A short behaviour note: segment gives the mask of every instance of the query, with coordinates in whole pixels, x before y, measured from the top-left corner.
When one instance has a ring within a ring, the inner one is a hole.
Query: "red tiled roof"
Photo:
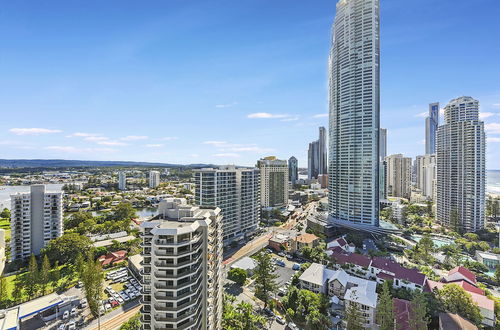
[[[347,244],[346,240],[342,237],[341,237],[337,239],[336,238],[337,243],[341,246],[343,246],[347,245]]]
[[[386,258],[378,257],[373,257],[371,266],[394,274],[394,278],[409,281],[418,285],[423,286],[426,278],[426,276],[415,269],[409,269],[402,266],[398,263]]]
[[[333,252],[334,253],[341,254],[345,253],[343,249],[341,247],[337,246],[333,247],[332,247],[327,250],[329,250]]]
[[[128,251],[122,250],[118,251],[112,252],[104,256],[104,255],[98,258],[98,259],[101,263],[103,266],[120,261],[124,259],[125,259],[127,252]]]
[[[448,282],[446,283],[452,284],[450,283],[456,284],[460,286],[465,290],[469,292],[473,292],[478,294],[483,295],[485,294],[484,290],[481,289],[475,286],[464,280],[459,280],[461,281],[456,281]]]
[[[338,263],[342,265],[348,263],[354,264],[363,267],[369,267],[371,260],[370,258],[360,254],[354,253],[349,254],[335,253],[335,252],[332,254],[332,258],[336,258],[335,259]]]
[[[395,277],[388,274],[382,272],[378,274],[377,273],[377,277],[381,278],[385,280],[393,280],[394,278]]]
[[[448,276],[458,272],[458,273],[462,275],[474,283],[477,283],[475,274],[466,268],[462,266],[458,266],[449,271]]]
[[[411,330],[409,322],[410,316],[411,305],[410,301],[397,298],[393,298],[395,321],[398,330]]]
[[[477,303],[479,307],[490,310],[494,311],[494,301],[484,296],[484,290],[482,295],[475,291],[482,290],[475,287],[464,281],[448,283],[437,282],[430,280],[428,280],[425,288],[423,289],[426,291],[431,291],[435,288],[440,289],[447,285],[455,284],[460,286],[471,295],[473,301]],[[474,287],[473,291],[467,290]],[[459,285],[464,282],[466,284]]]

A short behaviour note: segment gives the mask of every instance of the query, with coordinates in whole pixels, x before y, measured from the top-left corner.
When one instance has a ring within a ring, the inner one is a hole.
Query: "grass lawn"
[[[72,270],[70,266],[61,265],[63,266],[59,266],[59,269],[61,277],[57,283],[53,282],[50,282],[46,290],[46,294],[52,293],[58,289],[68,288],[75,285],[77,282],[75,275]],[[21,280],[26,276],[27,272],[16,275],[13,275],[6,277],[8,298],[12,298],[12,293],[15,287],[15,281],[18,277]],[[22,299],[24,302],[29,298],[24,291]]]

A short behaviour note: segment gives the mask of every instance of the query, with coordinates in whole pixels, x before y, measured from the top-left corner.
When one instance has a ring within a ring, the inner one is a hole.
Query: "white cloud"
[[[131,135],[129,136],[128,136],[120,138],[120,140],[125,141],[135,141],[148,139],[148,136],[139,136]]]
[[[482,119],[488,118],[497,114],[490,112],[482,112],[479,114],[479,118]]]
[[[229,150],[239,152],[256,152],[260,153],[276,151],[274,149],[270,148],[263,148],[255,146],[250,146],[248,147],[231,147],[227,149]]]
[[[323,114],[319,114],[313,115],[313,118],[324,118],[329,116],[329,114],[327,113],[321,113]]]
[[[145,147],[152,148],[159,148],[164,146],[164,144],[146,144]]]
[[[286,114],[273,114],[264,112],[260,112],[258,113],[252,113],[247,115],[247,118],[256,119],[280,119],[292,117],[290,115]]]
[[[231,158],[235,158],[240,157],[240,155],[235,153],[217,153],[219,154],[215,154],[212,156],[216,157]]]
[[[117,141],[97,141],[96,143],[100,145],[113,146],[125,146],[129,144]]]
[[[180,138],[176,137],[164,137],[159,139],[159,140],[168,141],[177,140]]]
[[[420,112],[422,113],[415,114],[414,117],[419,117],[424,118],[428,116],[428,113],[426,112]]]
[[[55,129],[37,128],[13,128],[9,130],[9,131],[14,134],[19,135],[35,135],[46,134],[59,133],[63,131]]]
[[[487,140],[488,143],[493,143],[500,142],[500,137],[488,137]]]
[[[68,153],[86,153],[105,152],[113,152],[117,151],[115,149],[107,148],[78,148],[71,146],[47,146],[49,147],[45,147],[45,149]]]
[[[238,105],[238,102],[231,102],[233,103],[225,104],[218,104],[214,106],[217,108],[228,108]]]
[[[486,125],[485,123],[485,128],[488,133],[493,134],[500,134],[500,123],[487,123]]]

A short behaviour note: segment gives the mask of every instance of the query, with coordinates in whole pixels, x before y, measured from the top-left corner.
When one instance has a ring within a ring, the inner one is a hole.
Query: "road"
[[[127,321],[139,311],[142,305],[140,304],[138,300],[136,300],[125,308],[121,307],[101,317],[101,330],[111,330],[118,329],[123,323]],[[90,324],[85,327],[85,329],[90,330],[98,329],[98,324],[97,320],[93,320]]]

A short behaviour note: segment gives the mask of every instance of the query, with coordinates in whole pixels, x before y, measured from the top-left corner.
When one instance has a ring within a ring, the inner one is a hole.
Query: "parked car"
[[[264,308],[263,311],[266,315],[271,316],[275,316],[274,312],[270,309],[268,308]]]
[[[76,286],[78,288],[84,287],[83,286],[83,282],[79,281],[78,282]]]
[[[294,263],[292,267],[292,269],[298,271],[296,270],[300,270],[301,266],[300,264],[296,263]]]
[[[299,327],[294,323],[293,322],[289,322],[286,327],[285,329],[290,330],[299,330]]]
[[[68,323],[68,325],[67,329],[70,330],[75,330],[76,328],[76,324],[73,320],[72,322]]]
[[[106,303],[104,307],[105,307],[106,311],[110,310],[112,308],[111,304],[107,303]]]
[[[278,266],[285,267],[285,265],[284,261],[280,260],[277,260],[276,263]]]
[[[59,325],[57,329],[58,330],[65,330],[66,325],[63,323]]]
[[[83,298],[80,302],[80,308],[81,308],[83,309],[87,307],[87,302],[86,298]]]
[[[75,317],[77,315],[77,311],[76,308],[72,308],[70,313],[71,317]]]
[[[63,320],[69,318],[70,314],[70,312],[68,311],[64,311],[63,314],[62,318]]]
[[[279,316],[276,316],[276,320],[278,323],[283,325],[287,323],[286,322],[283,317]]]

